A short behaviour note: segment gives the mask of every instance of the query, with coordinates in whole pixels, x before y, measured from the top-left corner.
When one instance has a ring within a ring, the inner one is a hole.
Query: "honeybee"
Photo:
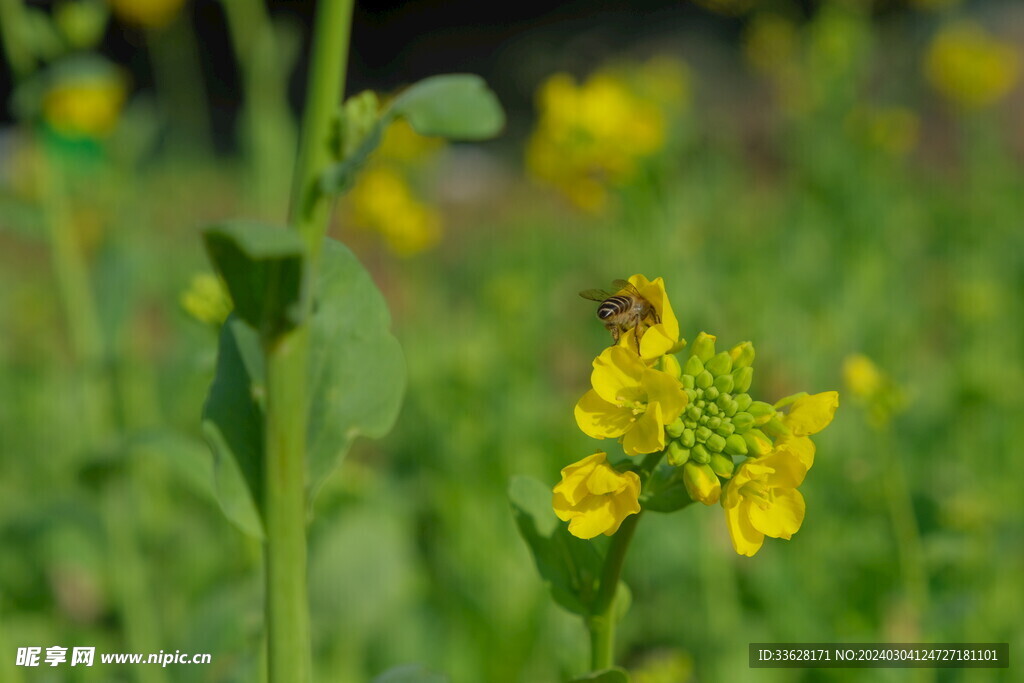
[[[636,327],[636,339],[639,353],[640,338],[649,325],[658,325],[661,321],[654,306],[640,294],[639,290],[630,282],[621,279],[612,281],[615,293],[594,289],[581,291],[579,295],[585,299],[600,302],[596,315],[604,324],[611,334],[614,344],[618,344],[621,334]]]

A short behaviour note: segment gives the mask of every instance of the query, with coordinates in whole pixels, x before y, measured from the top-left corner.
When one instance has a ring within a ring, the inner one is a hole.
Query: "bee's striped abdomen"
[[[619,295],[610,297],[602,302],[599,307],[597,313],[598,317],[602,320],[606,320],[611,317],[622,313],[628,310],[632,304],[630,297],[618,296]]]

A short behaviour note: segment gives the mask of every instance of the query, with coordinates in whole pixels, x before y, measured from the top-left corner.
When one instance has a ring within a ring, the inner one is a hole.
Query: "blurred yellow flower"
[[[909,108],[898,106],[865,106],[853,110],[846,119],[846,127],[851,136],[862,141],[866,145],[880,150],[892,156],[899,157],[912,150],[917,143],[920,125],[920,120],[917,114]]]
[[[403,119],[399,119],[390,125],[385,131],[380,145],[374,153],[374,157],[377,161],[394,162],[409,165],[418,165],[432,158],[434,154],[445,146],[445,142],[442,138],[423,136],[416,132],[408,122]]]
[[[865,399],[870,397],[880,390],[884,384],[884,377],[873,361],[863,354],[854,354],[845,358],[843,366],[843,373],[846,386],[853,396],[859,399]]]
[[[619,472],[607,464],[606,452],[597,452],[592,455],[562,469],[560,483],[554,486],[552,504],[555,512],[561,520],[569,522],[569,532],[578,538],[589,539],[602,534],[613,535],[628,515],[639,513],[641,509],[638,500],[640,489],[640,479],[635,472]]]
[[[722,502],[734,549],[741,555],[752,556],[760,549],[766,536],[789,540],[799,529],[805,516],[805,502],[798,489],[808,470],[797,456],[784,447],[777,447],[773,452],[765,456],[748,460],[741,465],[725,489]]]
[[[663,279],[660,277],[650,282],[643,274],[635,274],[628,280],[654,308],[661,321],[642,332],[639,347],[639,354],[646,361],[653,361],[670,352],[679,342],[679,325],[668,298]],[[636,328],[632,328],[620,336],[619,346],[636,352],[638,348],[636,337]]]
[[[183,310],[189,315],[200,322],[216,326],[221,325],[232,310],[232,303],[229,295],[221,282],[215,275],[208,273],[198,273],[192,277],[188,287],[180,296],[180,304]]]
[[[437,210],[417,199],[403,176],[393,167],[384,165],[369,168],[360,175],[348,198],[351,210],[351,218],[354,225],[381,234],[390,248],[396,253],[403,256],[411,255],[433,246],[440,240],[441,219]]]
[[[186,0],[106,0],[116,16],[127,22],[132,23],[148,28],[161,28],[169,24],[179,12]]]
[[[760,13],[751,21],[744,36],[743,49],[747,61],[756,69],[768,74],[776,74],[791,66],[798,56],[800,48],[800,38],[797,27],[791,20],[774,13]]]
[[[118,122],[127,94],[126,84],[119,72],[103,70],[59,79],[44,95],[42,109],[44,119],[58,133],[71,137],[102,138],[111,133]]]
[[[591,380],[593,388],[582,397],[575,408],[575,417],[581,430],[593,438],[621,438],[624,451],[630,456],[654,452],[665,448],[665,426],[676,420],[686,406],[688,400],[679,381],[665,372],[648,367],[636,354],[618,346],[608,348],[594,360]]]
[[[559,73],[548,78],[538,90],[539,121],[527,144],[525,159],[528,172],[535,178],[556,188],[579,208],[597,213],[606,206],[609,188],[627,185],[634,179],[643,161],[664,148],[668,132],[668,118],[675,111],[685,106],[689,96],[689,73],[683,63],[659,57],[631,71],[607,68],[597,71],[579,85],[569,74]]]
[[[959,21],[947,25],[938,32],[928,50],[925,62],[925,75],[933,87],[950,101],[967,108],[983,108],[996,103],[1012,89],[1018,79],[1020,70],[1020,53],[1014,45],[997,40],[980,26],[970,21]]]

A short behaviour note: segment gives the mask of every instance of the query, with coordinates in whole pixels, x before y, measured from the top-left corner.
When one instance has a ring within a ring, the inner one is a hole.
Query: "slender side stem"
[[[3,45],[4,52],[16,82],[20,81],[29,75],[35,67],[36,60],[26,39],[27,33],[25,25],[23,8],[20,0],[0,0],[0,39]]]
[[[620,577],[626,554],[642,512],[627,517],[613,536],[605,561],[592,615],[587,618],[587,626],[590,632],[591,648],[591,670],[598,670],[613,667],[616,617],[615,612],[615,600]]]
[[[265,438],[266,455],[264,478],[266,535],[266,611],[268,634],[268,676],[270,683],[309,683],[312,679],[309,613],[307,587],[306,510],[306,434],[308,414],[307,383],[309,348],[309,326],[306,322],[285,335],[266,342],[267,394]],[[309,282],[315,283],[315,265],[321,241],[327,229],[331,206],[315,190],[318,176],[330,159],[331,122],[341,101],[352,10],[352,0],[320,0],[317,13],[307,97],[289,216],[291,227],[300,233],[307,245]],[[308,292],[303,305],[308,313],[312,308],[312,299]]]
[[[327,227],[331,205],[319,191],[317,184],[319,175],[331,160],[331,124],[341,102],[347,61],[353,0],[321,0],[317,13],[311,59],[312,64],[302,125],[300,147],[293,182],[289,220],[306,242],[312,262],[316,262]]]

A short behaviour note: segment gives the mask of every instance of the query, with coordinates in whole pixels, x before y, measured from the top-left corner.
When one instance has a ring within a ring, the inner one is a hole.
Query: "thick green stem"
[[[587,626],[590,632],[591,648],[591,669],[596,670],[608,668],[614,665],[614,651],[616,618],[615,611],[615,601],[620,577],[626,554],[641,514],[627,516],[613,537],[605,561],[591,616],[587,617]]]
[[[309,614],[307,588],[306,511],[306,433],[308,416],[307,379],[309,351],[309,325],[308,321],[283,336],[265,341],[264,351],[267,371],[267,392],[264,472],[267,574],[266,579],[266,611],[268,635],[268,676],[270,683],[307,683],[312,680]],[[306,104],[291,200],[290,224],[307,243],[309,281],[315,284],[315,264],[328,224],[331,206],[316,190],[317,177],[330,160],[331,123],[341,101],[352,10],[351,0],[321,0],[317,13]],[[303,304],[307,314],[313,306],[310,295]]]
[[[306,537],[305,464],[307,407],[306,387],[308,328],[301,327],[275,341],[266,351],[267,363],[266,457],[264,479],[265,493],[266,551],[266,611],[268,635],[268,670],[271,683],[307,683],[312,680],[309,614],[306,576],[307,566]]]

